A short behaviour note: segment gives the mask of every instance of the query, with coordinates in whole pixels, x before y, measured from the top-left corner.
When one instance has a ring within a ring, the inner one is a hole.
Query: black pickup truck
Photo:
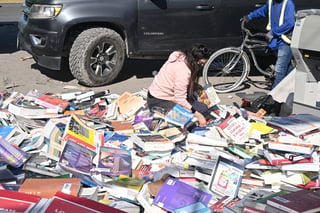
[[[203,43],[214,49],[232,45],[237,45],[241,39],[239,18],[264,4],[267,0],[137,0],[25,0],[23,13],[19,22],[18,48],[29,52],[39,65],[54,70],[63,70],[62,62],[68,62],[70,71],[79,82],[87,86],[101,86],[111,83],[118,75],[126,58],[141,58],[150,59],[166,57],[171,51],[185,48],[190,46],[194,43]],[[295,0],[296,9],[319,8],[319,0]],[[251,27],[258,31],[264,31],[265,20],[254,20]]]

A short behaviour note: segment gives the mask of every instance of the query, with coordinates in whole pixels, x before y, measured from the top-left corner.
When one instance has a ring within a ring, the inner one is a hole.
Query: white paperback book
[[[305,113],[303,114],[296,114],[291,116],[283,117],[272,117],[269,121],[268,119],[268,124],[280,127],[281,128],[288,131],[292,134],[296,136],[300,136],[309,132],[320,128],[320,117],[317,116],[312,114]]]

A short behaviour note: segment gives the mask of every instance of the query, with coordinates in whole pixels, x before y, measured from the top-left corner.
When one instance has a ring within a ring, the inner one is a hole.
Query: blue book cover
[[[178,104],[176,104],[165,116],[165,120],[169,123],[182,127],[184,127],[191,121],[194,116],[194,114]]]
[[[8,140],[15,132],[17,127],[15,126],[17,125],[8,125],[4,126],[1,126],[0,129],[0,136],[5,139]]]
[[[184,213],[188,212],[197,213],[211,213],[211,209],[201,202],[196,202],[198,203],[191,204],[187,206],[174,210],[174,213]]]
[[[179,208],[185,207],[195,203],[202,202],[206,207],[211,199],[212,194],[206,192],[200,189],[194,187],[188,184],[171,177],[168,177],[164,183],[160,190],[157,194],[153,202],[156,205],[169,211],[173,211]]]

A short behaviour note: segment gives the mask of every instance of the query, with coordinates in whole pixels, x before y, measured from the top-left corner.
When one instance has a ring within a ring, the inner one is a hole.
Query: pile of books
[[[87,212],[190,212],[320,212],[320,162],[320,117],[310,114],[300,114],[283,117],[269,117],[263,115],[263,110],[256,112],[250,112],[235,106],[224,105],[220,102],[210,105],[211,117],[205,127],[199,127],[193,114],[179,105],[166,112],[160,108],[149,110],[146,101],[147,91],[143,90],[133,93],[114,94],[107,91],[96,92],[92,91],[71,92],[59,94],[49,93],[42,94],[34,89],[25,94],[14,92],[1,94],[2,98],[0,113],[0,209],[5,211],[28,212],[51,212],[55,209],[61,212],[73,211]]]

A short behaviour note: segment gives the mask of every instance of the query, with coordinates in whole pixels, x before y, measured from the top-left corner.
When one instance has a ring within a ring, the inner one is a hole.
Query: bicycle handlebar
[[[242,20],[241,23],[241,30],[247,34],[251,37],[262,36],[260,37],[265,37],[266,35],[266,33],[253,33],[247,28],[245,26],[246,21],[244,20]]]

